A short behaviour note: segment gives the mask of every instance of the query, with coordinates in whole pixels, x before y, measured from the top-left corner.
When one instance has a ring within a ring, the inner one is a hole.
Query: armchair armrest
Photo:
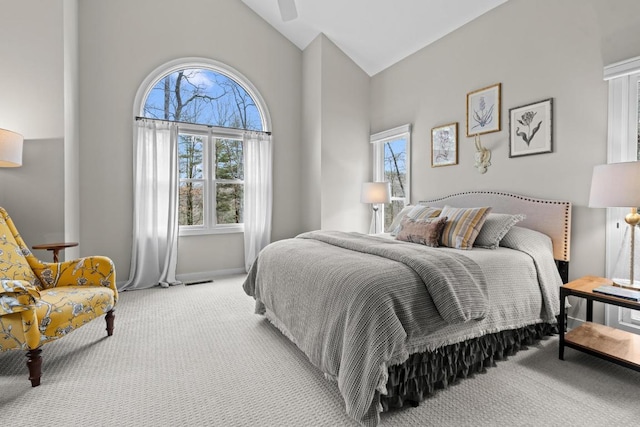
[[[0,316],[35,309],[36,301],[40,296],[38,291],[25,282],[18,280],[14,280],[0,279]]]
[[[103,256],[89,256],[72,260],[55,263],[48,263],[39,261],[31,266],[34,272],[42,284],[43,288],[49,288],[63,286],[99,286],[111,288],[114,292],[114,297],[117,301],[118,295],[116,284],[116,273],[114,264],[110,258]]]
[[[35,349],[39,347],[41,337],[36,316],[36,300],[40,298],[39,292],[27,282],[19,280],[0,279],[0,332],[3,334],[0,337],[0,349],[13,348],[20,348]]]

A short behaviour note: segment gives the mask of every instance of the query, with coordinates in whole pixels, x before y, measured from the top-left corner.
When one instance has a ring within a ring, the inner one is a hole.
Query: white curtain
[[[247,273],[261,250],[270,243],[271,235],[272,203],[272,138],[269,134],[254,132],[246,132],[243,139],[244,151],[244,172],[245,184],[244,207],[244,230],[245,264]]]
[[[133,240],[130,279],[121,289],[143,289],[159,285],[163,287],[179,283],[175,277],[177,259],[178,215],[178,172],[177,157],[178,131],[175,123],[141,119],[135,122],[134,137],[134,201]]]

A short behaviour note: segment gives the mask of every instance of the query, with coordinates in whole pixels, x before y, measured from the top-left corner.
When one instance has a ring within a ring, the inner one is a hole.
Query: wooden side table
[[[78,242],[64,242],[60,243],[55,243],[41,244],[35,245],[31,248],[36,249],[41,249],[51,251],[53,251],[53,263],[59,263],[58,256],[59,251],[65,248],[73,247],[78,246]]]
[[[635,370],[640,372],[640,335],[598,324],[593,323],[593,300],[617,306],[633,309],[640,310],[640,302],[633,301],[609,295],[593,292],[594,289],[602,285],[612,285],[612,280],[594,276],[586,276],[561,286],[560,291],[560,308],[565,307],[566,297],[570,295],[585,298],[587,303],[586,322],[566,333],[564,325],[560,325],[559,348],[559,358],[564,361],[564,348],[569,347]]]

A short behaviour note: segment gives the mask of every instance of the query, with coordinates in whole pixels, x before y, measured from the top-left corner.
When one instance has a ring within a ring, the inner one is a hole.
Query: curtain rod
[[[170,120],[155,118],[136,116],[135,119],[136,121],[140,120],[144,120],[161,121],[189,125],[196,125],[205,126],[209,128],[230,129],[230,130],[245,131],[250,132],[263,133],[268,135],[272,135],[272,131],[267,131],[253,130],[237,128],[229,127],[220,127],[211,125],[207,125],[194,123],[180,121]]]

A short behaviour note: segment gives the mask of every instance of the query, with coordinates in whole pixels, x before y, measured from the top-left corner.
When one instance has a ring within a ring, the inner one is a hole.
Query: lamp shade
[[[22,165],[23,136],[17,133],[8,130],[0,129],[0,167],[18,167]]]
[[[640,161],[615,163],[595,166],[593,170],[592,180],[589,203],[589,207],[640,207]]]
[[[361,197],[361,202],[364,203],[378,204],[383,203],[389,203],[391,200],[391,193],[390,184],[387,182],[366,182],[362,184]]]

